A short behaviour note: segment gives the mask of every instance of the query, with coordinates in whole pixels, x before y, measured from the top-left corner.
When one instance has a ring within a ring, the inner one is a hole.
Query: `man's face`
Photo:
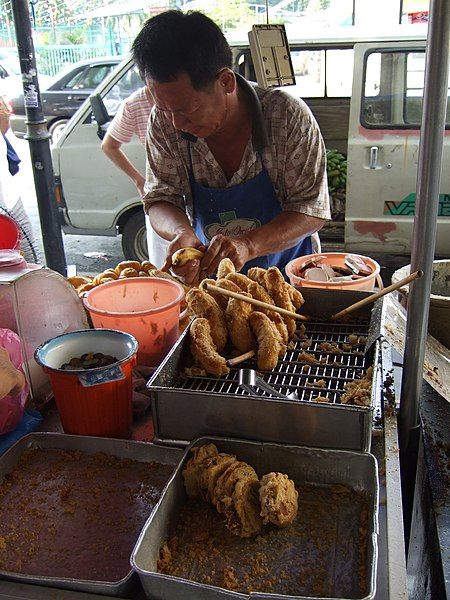
[[[166,83],[159,83],[152,80],[147,80],[147,86],[156,106],[172,123],[175,128],[201,138],[207,138],[220,130],[225,123],[228,105],[226,88],[221,81],[221,74],[219,73],[213,85],[206,90],[197,91],[193,88],[189,76],[184,73],[178,76],[176,80]]]

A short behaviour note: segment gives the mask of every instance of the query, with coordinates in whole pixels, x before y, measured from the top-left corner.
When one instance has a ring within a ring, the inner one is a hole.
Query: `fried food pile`
[[[129,260],[120,262],[114,269],[108,269],[93,277],[85,276],[74,276],[67,279],[69,283],[73,286],[80,297],[90,290],[102,284],[119,279],[135,277],[149,277],[166,278],[175,281],[181,285],[186,292],[187,288],[177,279],[171,275],[156,268],[151,262],[147,261],[142,262]]]
[[[281,315],[273,310],[260,308],[242,300],[225,296],[218,291],[203,289],[204,283],[249,297],[290,311],[295,312],[303,305],[304,301],[301,293],[285,281],[278,267],[271,267],[267,270],[259,267],[250,268],[247,275],[236,272],[232,260],[225,258],[219,264],[216,280],[206,279],[201,283],[199,288],[193,288],[187,293],[186,300],[191,311],[197,318],[191,326],[191,350],[196,363],[207,373],[220,377],[230,373],[223,352],[229,340],[233,349],[231,353],[243,354],[252,350],[256,351],[258,369],[264,371],[272,370],[277,366],[279,358],[285,354],[288,342],[295,335],[297,323],[295,318]]]
[[[234,534],[242,538],[250,537],[260,532],[264,524],[270,523],[283,528],[292,523],[298,512],[298,495],[293,481],[286,475],[279,473],[268,473],[260,481],[256,472],[249,464],[238,460],[236,456],[218,452],[217,447],[213,444],[192,448],[192,456],[187,463],[182,473],[187,494],[191,498],[201,499],[215,507],[218,512],[224,516],[227,528]]]

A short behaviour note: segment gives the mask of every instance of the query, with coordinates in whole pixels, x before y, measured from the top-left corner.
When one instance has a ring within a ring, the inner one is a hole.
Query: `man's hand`
[[[200,264],[201,278],[203,278],[216,273],[219,264],[222,259],[228,257],[234,264],[237,272],[243,267],[245,263],[254,258],[249,240],[245,237],[230,237],[219,234],[213,237]]]
[[[10,360],[9,354],[6,349],[0,346],[0,399],[8,395],[17,395],[23,388],[25,384],[25,379],[22,372],[14,367]]]
[[[176,276],[187,285],[190,285],[198,282],[200,273],[200,260],[191,260],[181,267],[176,268],[172,266],[171,258],[174,252],[182,248],[191,247],[199,248],[200,250],[204,250],[205,248],[192,230],[183,230],[172,240],[168,247],[168,253],[165,263],[162,268],[163,271],[168,271],[170,268]]]

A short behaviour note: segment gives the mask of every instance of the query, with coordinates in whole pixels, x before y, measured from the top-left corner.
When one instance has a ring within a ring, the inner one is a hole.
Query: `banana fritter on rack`
[[[228,337],[225,316],[223,312],[213,297],[203,290],[197,288],[193,288],[186,294],[186,300],[190,309],[196,316],[205,318],[209,322],[211,329],[211,335],[217,350],[219,353],[223,351]]]
[[[208,373],[220,377],[228,374],[229,370],[225,358],[218,353],[212,337],[211,327],[208,320],[202,317],[197,317],[192,324],[190,332],[191,338],[191,352],[195,359],[203,368]]]
[[[280,356],[285,352],[286,348],[282,341],[281,336],[273,322],[264,314],[258,311],[255,311],[250,314],[249,319],[250,326],[255,335],[258,343],[257,360],[258,369],[265,371],[274,369],[277,365]]]
[[[217,280],[224,278],[229,274],[232,273],[236,272],[236,270],[233,262],[228,258],[225,258],[220,261],[217,271]]]
[[[229,335],[232,343],[241,353],[245,353],[251,350],[255,347],[255,339],[252,333],[249,322],[249,317],[253,309],[252,305],[244,301],[233,298],[229,298],[225,315]],[[250,295],[241,291],[241,294],[250,297]]]
[[[295,308],[292,303],[290,297],[283,275],[277,267],[270,267],[266,273],[267,290],[277,306],[286,309],[295,313]],[[292,317],[285,316],[284,318],[288,331],[289,337],[293,336],[296,330],[296,320]]]

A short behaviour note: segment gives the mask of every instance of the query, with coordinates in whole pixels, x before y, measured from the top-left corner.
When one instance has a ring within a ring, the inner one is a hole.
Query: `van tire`
[[[148,259],[147,238],[146,233],[145,218],[143,210],[139,210],[139,211],[132,213],[125,223],[122,230],[122,247],[124,255],[127,260],[136,260],[141,262]]]

